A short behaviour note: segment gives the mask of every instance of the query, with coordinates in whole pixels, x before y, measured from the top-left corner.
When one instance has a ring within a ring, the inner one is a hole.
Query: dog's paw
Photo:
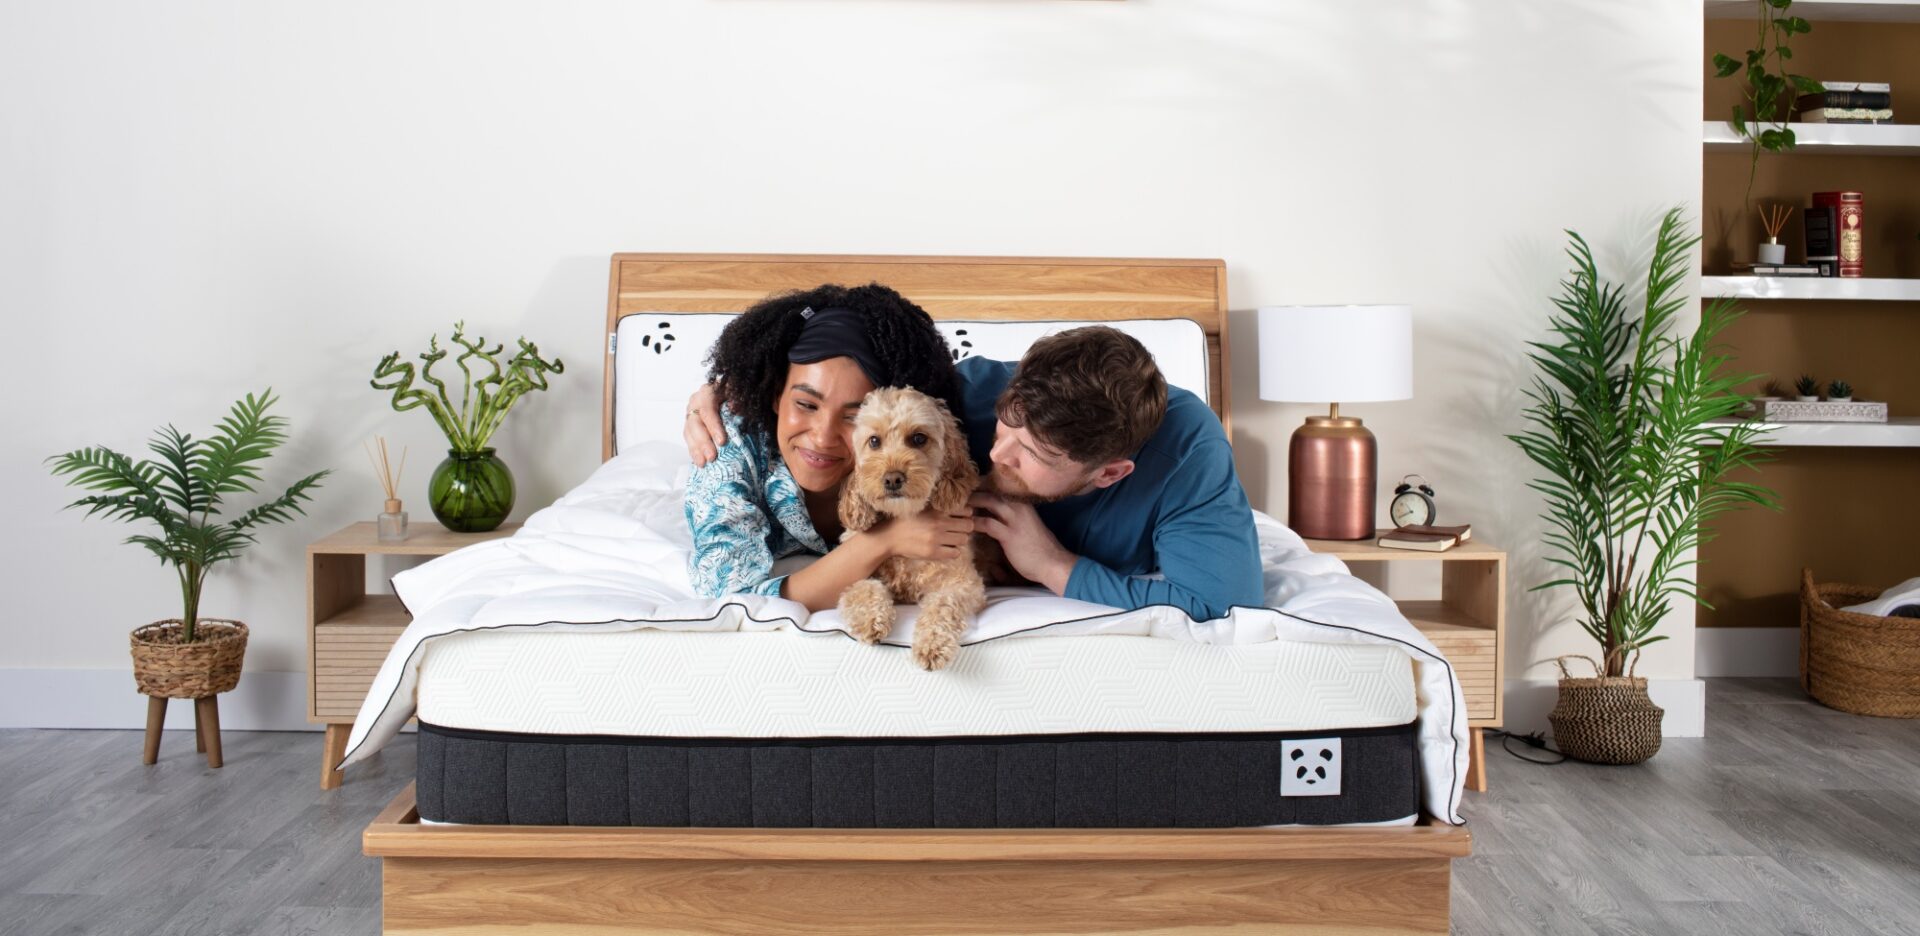
[[[891,632],[896,617],[893,597],[883,583],[873,579],[857,581],[842,593],[838,606],[848,632],[863,643],[871,645],[879,642]]]
[[[932,671],[943,669],[955,659],[959,650],[959,641],[951,634],[932,631],[916,632],[912,648],[912,654],[915,661],[923,670]]]

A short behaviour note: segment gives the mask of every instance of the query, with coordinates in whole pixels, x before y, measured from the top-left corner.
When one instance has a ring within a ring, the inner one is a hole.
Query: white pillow
[[[621,317],[614,341],[615,414],[614,425],[616,454],[645,441],[680,442],[687,399],[705,378],[705,355],[736,313],[642,313]],[[1036,340],[1047,335],[1089,324],[1107,324],[1137,338],[1151,351],[1168,382],[1208,400],[1210,386],[1206,336],[1199,324],[1189,319],[1140,319],[1105,322],[1069,321],[985,321],[949,320],[936,322],[957,360],[975,356],[1016,362]]]

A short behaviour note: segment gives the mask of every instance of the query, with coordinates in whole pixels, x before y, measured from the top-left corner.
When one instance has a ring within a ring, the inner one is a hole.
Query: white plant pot
[[[1801,395],[1794,398],[1799,402],[1819,402],[1820,398],[1816,395],[1811,396]]]

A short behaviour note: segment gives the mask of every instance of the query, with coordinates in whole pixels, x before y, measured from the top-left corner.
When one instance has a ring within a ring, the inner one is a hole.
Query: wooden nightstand
[[[425,522],[410,525],[408,538],[395,544],[378,541],[375,522],[356,522],[308,546],[308,721],[326,724],[321,781],[322,790],[339,787],[342,773],[332,768],[344,755],[352,723],[373,680],[392,645],[410,622],[410,617],[394,594],[366,594],[366,557],[373,554],[439,556],[471,544],[511,535],[520,525],[509,522],[488,533],[452,533],[432,521],[430,514]]]
[[[1402,612],[1448,659],[1460,681],[1470,719],[1471,759],[1466,784],[1469,789],[1486,792],[1482,728],[1500,728],[1503,723],[1503,697],[1506,553],[1475,539],[1440,553],[1382,548],[1372,540],[1346,541],[1305,540],[1311,551],[1335,556],[1349,564],[1387,562],[1441,562],[1441,597],[1437,600],[1398,600]]]

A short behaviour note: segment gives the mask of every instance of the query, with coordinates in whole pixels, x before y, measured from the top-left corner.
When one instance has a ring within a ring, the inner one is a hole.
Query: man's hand
[[[982,513],[975,518],[975,530],[993,537],[1001,546],[1008,562],[1019,574],[1059,595],[1063,595],[1078,557],[1064,548],[1046,527],[1031,504],[1009,500],[997,494],[981,491],[971,496],[970,504]]]
[[[718,402],[712,384],[704,384],[689,398],[682,435],[688,446],[689,454],[696,467],[703,467],[717,457],[717,447],[726,443],[726,433],[720,416]]]

